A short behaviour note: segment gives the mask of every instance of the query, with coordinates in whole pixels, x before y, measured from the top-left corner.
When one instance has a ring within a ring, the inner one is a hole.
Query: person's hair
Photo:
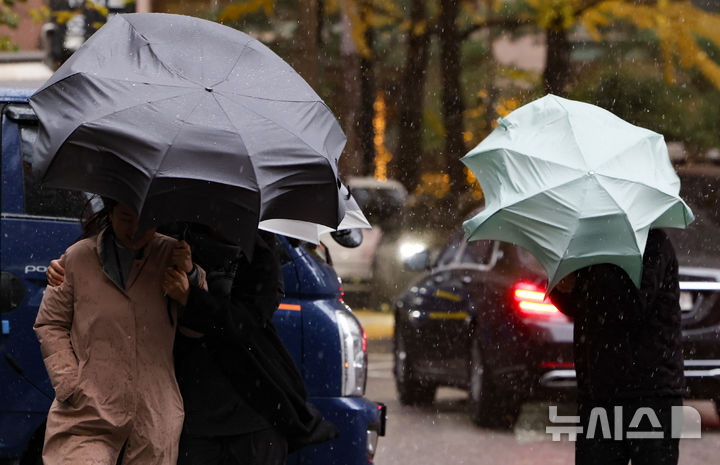
[[[90,237],[96,235],[105,228],[111,225],[110,218],[111,212],[118,202],[112,199],[105,197],[100,197],[103,205],[101,209],[97,210],[98,195],[88,199],[84,206],[81,218],[81,225],[83,232],[81,239]]]

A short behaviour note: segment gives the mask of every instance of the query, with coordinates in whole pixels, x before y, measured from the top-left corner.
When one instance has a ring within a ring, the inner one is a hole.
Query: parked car
[[[521,247],[497,241],[466,242],[461,230],[452,236],[432,267],[395,302],[394,369],[397,391],[402,404],[431,403],[438,386],[455,386],[468,390],[469,414],[476,423],[484,425],[508,424],[517,413],[521,403],[528,400],[572,399],[576,387],[572,348],[573,324],[544,297],[546,274],[535,258]],[[697,220],[686,230],[668,230],[678,254],[687,397],[713,399],[720,412],[720,245],[717,240],[720,221],[718,206],[720,182],[720,167],[688,167],[679,169],[682,185],[682,196],[694,210]],[[426,252],[411,258],[406,264],[414,269],[426,267],[430,255]]]
[[[425,248],[430,241],[428,232],[414,231],[405,227],[404,216],[408,194],[405,188],[400,182],[391,179],[382,181],[369,177],[349,177],[346,182],[356,200],[373,228],[362,230],[363,240],[359,246],[354,248],[343,247],[327,237],[323,237],[323,243],[327,248],[332,260],[333,267],[342,280],[348,302],[377,309],[390,303],[395,296],[410,282],[414,275],[403,268],[402,263],[403,259]]]
[[[50,260],[58,256],[81,235],[77,216],[86,199],[83,194],[46,189],[38,182],[33,169],[32,145],[38,130],[37,121],[27,102],[30,91],[0,90],[0,110],[2,118],[2,210],[0,264],[2,271],[2,294],[0,348],[0,464],[40,463],[46,415],[54,394],[46,373],[37,339],[32,328],[46,284],[45,271]],[[278,236],[277,245],[281,259],[286,295],[274,317],[278,331],[304,378],[310,401],[331,421],[337,425],[341,435],[336,440],[305,448],[289,457],[287,464],[321,463],[326,464],[371,464],[379,436],[384,435],[385,407],[364,398],[367,375],[367,355],[364,331],[350,309],[342,300],[337,275],[308,244]]]

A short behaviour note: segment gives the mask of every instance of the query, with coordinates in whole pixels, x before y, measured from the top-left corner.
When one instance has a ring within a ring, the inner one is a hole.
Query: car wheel
[[[400,403],[404,405],[424,405],[432,403],[436,390],[436,386],[425,381],[415,379],[412,367],[411,357],[407,351],[407,347],[402,332],[396,329],[394,337],[395,346],[394,355],[394,372],[396,383],[396,387]]]
[[[488,368],[485,363],[480,343],[476,337],[471,341],[468,392],[468,409],[471,420],[479,426],[489,427],[508,428],[513,425],[519,410],[519,403],[511,398],[501,396],[490,380]]]

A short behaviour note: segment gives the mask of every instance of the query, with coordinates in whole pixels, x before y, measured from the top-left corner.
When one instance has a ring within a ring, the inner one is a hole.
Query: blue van
[[[30,90],[0,89],[2,164],[2,205],[0,263],[2,282],[0,349],[0,464],[40,464],[46,415],[54,394],[46,373],[35,334],[32,329],[46,284],[45,271],[50,260],[57,257],[81,235],[76,216],[85,202],[84,194],[44,188],[34,176],[32,147],[38,131],[37,119],[28,104]],[[338,439],[318,445],[307,447],[291,455],[287,464],[366,465],[372,463],[379,436],[384,435],[385,406],[368,401],[364,396],[367,373],[366,334],[348,306],[343,303],[338,278],[334,271],[311,246],[280,236],[286,296],[275,315],[275,323],[282,339],[303,375],[310,401],[341,431]]]

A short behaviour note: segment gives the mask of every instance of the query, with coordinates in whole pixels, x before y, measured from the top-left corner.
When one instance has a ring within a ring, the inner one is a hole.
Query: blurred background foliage
[[[415,197],[416,214],[410,215],[422,222],[435,221],[431,216],[446,211],[464,215],[482,202],[482,190],[458,160],[496,127],[495,119],[548,92],[594,103],[631,122],[663,134],[668,142],[682,143],[684,162],[702,161],[720,148],[720,0],[188,0],[152,0],[152,11],[194,15],[219,22],[253,35],[289,62],[312,85],[338,117],[349,139],[341,164],[342,175],[399,179]],[[17,19],[13,12],[14,0],[4,0],[0,21],[11,26]],[[102,13],[106,0],[85,0],[82,10]],[[67,21],[74,12],[52,11],[55,21]]]
[[[445,215],[466,216],[482,203],[482,190],[458,160],[495,128],[497,117],[549,92],[600,105],[632,123],[663,133],[669,142],[682,142],[688,162],[703,160],[709,150],[720,147],[720,4],[711,0],[688,1],[512,0],[275,0],[215,1],[163,0],[159,10],[197,15],[252,33],[291,63],[309,81],[339,118],[349,140],[340,165],[342,174],[399,179],[414,195],[407,221],[419,224],[445,224]],[[506,54],[515,54],[519,57],[511,61]]]
[[[12,29],[16,29],[20,22],[20,15],[17,13],[16,8],[17,3],[23,3],[27,0],[3,0],[0,4],[0,25]],[[13,43],[8,35],[0,35],[0,51],[12,51],[17,50],[17,46]]]

